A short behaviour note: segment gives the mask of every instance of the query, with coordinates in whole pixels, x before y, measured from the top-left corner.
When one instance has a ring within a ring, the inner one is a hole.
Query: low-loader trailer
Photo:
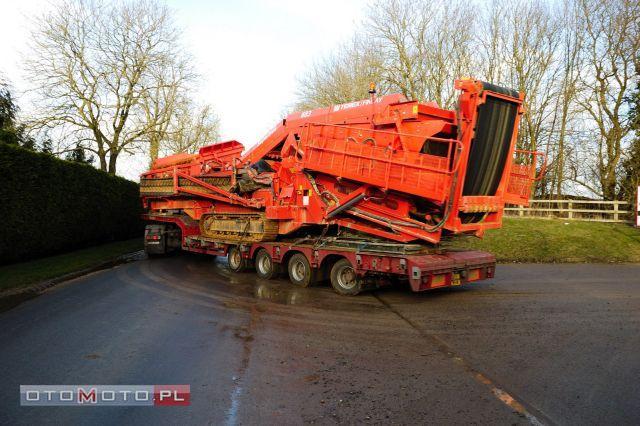
[[[516,149],[518,123],[523,110],[523,94],[478,80],[464,79],[455,82],[460,94],[456,110],[445,110],[434,104],[407,100],[398,94],[377,97],[372,87],[370,99],[287,115],[262,141],[243,154],[244,146],[235,140],[206,145],[195,154],[182,153],[156,160],[141,177],[140,191],[148,225],[145,231],[145,248],[151,256],[176,249],[228,257],[229,268],[236,273],[253,268],[262,280],[287,274],[294,285],[309,286],[327,280],[339,294],[354,295],[363,290],[405,280],[414,292],[457,285],[494,277],[495,257],[486,252],[445,250],[440,247],[442,237],[469,234],[481,237],[485,230],[501,227],[505,203],[527,205],[533,183],[544,171],[544,154]]]

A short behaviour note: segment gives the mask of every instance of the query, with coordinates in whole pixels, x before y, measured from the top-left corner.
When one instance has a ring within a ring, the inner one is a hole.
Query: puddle
[[[253,289],[255,298],[263,300],[267,300],[275,303],[287,305],[297,305],[307,303],[310,301],[310,291],[306,289],[286,288],[278,284],[262,283],[256,283]]]
[[[258,278],[254,271],[235,273],[228,268],[226,257],[216,257],[186,253],[161,259],[153,259],[148,266],[155,276],[171,282],[174,288],[184,287],[222,301],[226,304],[242,303],[257,301],[287,306],[300,306],[332,311],[356,311],[369,312],[383,309],[375,297],[373,291],[366,291],[355,297],[341,296],[335,293],[328,282],[322,282],[315,286],[306,288],[294,286],[287,277],[265,280]],[[403,304],[410,304],[424,302],[425,294],[412,293],[406,284],[398,283],[374,292],[394,297],[394,301]],[[434,291],[436,297],[455,297],[455,292],[442,292]]]

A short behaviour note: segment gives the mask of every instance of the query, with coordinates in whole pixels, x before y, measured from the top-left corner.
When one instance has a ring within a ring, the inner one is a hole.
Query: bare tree
[[[378,48],[361,38],[354,37],[350,42],[341,46],[329,55],[312,64],[309,71],[298,80],[298,87],[296,109],[310,109],[367,98],[370,83],[378,83],[378,92],[383,94],[387,91],[382,75],[382,65],[383,59]]]
[[[526,93],[526,112],[521,123],[520,140],[520,147],[535,150],[539,146],[552,111],[553,101],[555,97],[555,82],[554,63],[559,42],[560,21],[555,17],[555,13],[545,4],[539,1],[517,0],[490,3],[488,12],[484,17],[484,28],[489,29],[479,33],[479,66],[484,79],[513,88]]]
[[[559,69],[558,76],[559,86],[555,98],[554,116],[552,125],[555,142],[554,153],[554,159],[551,170],[551,184],[550,193],[560,198],[563,193],[563,186],[566,180],[565,172],[567,151],[570,149],[567,139],[572,121],[576,116],[577,111],[575,103],[578,90],[578,82],[580,74],[581,62],[580,54],[582,46],[583,30],[579,12],[573,0],[564,0],[561,18],[562,25],[559,29],[562,38],[558,65]]]
[[[219,119],[213,111],[213,108],[209,105],[198,106],[187,100],[184,100],[177,105],[174,113],[174,117],[164,140],[160,144],[162,154],[187,153],[194,153],[202,146],[216,142],[219,138]]]
[[[470,9],[462,7],[462,1],[386,0],[374,3],[370,6],[368,16],[362,26],[364,31],[352,40],[313,65],[299,81],[298,108],[309,108],[367,98],[368,82],[377,82],[379,94],[394,91],[402,92],[407,98],[434,101],[449,108],[456,101],[452,83],[456,78],[470,74],[472,67],[473,13]]]
[[[144,95],[141,101],[141,106],[144,113],[144,119],[150,126],[149,131],[141,137],[149,146],[149,153],[150,163],[157,159],[161,150],[161,145],[169,139],[175,127],[176,121],[180,119],[179,115],[184,113],[184,105],[191,104],[188,91],[194,89],[190,83],[195,76],[187,63],[187,58],[173,58],[168,63],[162,62],[153,67],[150,71],[153,77],[149,81],[150,85],[143,90]]]
[[[399,91],[410,99],[434,101],[444,107],[451,107],[456,99],[452,81],[459,77],[469,75],[472,68],[472,48],[474,25],[475,20],[472,9],[463,6],[462,1],[386,0],[374,3],[370,8],[364,27],[370,39],[374,40],[384,57],[383,70],[384,80],[391,89]]]
[[[39,97],[37,108],[38,114],[33,123],[35,128],[55,128],[56,135],[60,137],[73,149],[80,141],[86,149],[96,154],[101,169],[115,175],[118,156],[123,152],[133,152],[171,118],[168,102],[158,100],[159,92],[164,96],[185,82],[190,74],[179,42],[180,34],[171,19],[168,8],[152,0],[132,1],[119,1],[107,4],[99,0],[68,0],[35,19],[32,48],[25,66],[28,76],[34,84],[33,90]],[[149,99],[155,99],[160,107],[149,114]],[[180,68],[180,79],[171,73]]]
[[[578,100],[595,126],[596,145],[594,169],[598,178],[599,193],[606,199],[611,200],[616,198],[618,189],[618,171],[623,152],[623,142],[631,130],[632,124],[626,109],[626,100],[632,91],[640,49],[640,4],[635,0],[612,0],[605,2],[594,0],[579,0],[580,17],[584,23],[584,49],[582,49],[584,68],[580,76],[581,89]],[[575,179],[583,186],[594,188],[593,183]]]
[[[578,184],[590,192],[611,199],[616,197],[620,186],[621,164],[632,123],[625,102],[638,78],[633,72],[639,70],[640,4],[635,0],[613,0],[606,2],[595,0],[495,0],[483,8],[470,8],[463,2],[413,0],[378,0],[373,2],[359,33],[360,44],[336,50],[322,66],[316,65],[303,84],[304,99],[320,99],[317,106],[365,97],[363,83],[358,97],[353,94],[354,82],[362,81],[363,71],[355,65],[367,46],[367,56],[375,58],[377,81],[382,81],[386,91],[399,91],[409,98],[436,102],[447,109],[453,107],[456,94],[452,91],[454,78],[472,75],[525,93],[525,113],[521,121],[518,144],[521,148],[546,151],[549,157],[549,172],[537,189],[537,195],[560,196],[567,190],[579,190]]]
[[[479,35],[476,35],[477,48],[475,52],[475,71],[488,81],[496,83],[506,82],[506,77],[507,71],[505,60],[506,45],[508,41],[508,36],[503,17],[505,8],[505,3],[496,0],[492,0],[483,10],[478,23]]]

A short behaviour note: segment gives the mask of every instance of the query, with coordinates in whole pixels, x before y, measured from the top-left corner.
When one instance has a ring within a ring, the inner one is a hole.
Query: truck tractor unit
[[[353,295],[370,288],[406,280],[414,292],[458,285],[494,277],[495,256],[481,251],[444,250],[440,244],[442,238],[460,234],[482,235],[486,230],[501,227],[505,203],[527,205],[533,183],[544,170],[544,154],[516,149],[518,124],[523,111],[524,94],[477,80],[463,79],[454,82],[460,92],[456,110],[441,109],[437,104],[409,100],[398,93],[377,97],[372,86],[369,99],[291,114],[278,123],[262,141],[245,152],[243,144],[233,140],[202,147],[197,154],[182,153],[155,160],[150,170],[141,175],[140,190],[147,225],[144,244],[149,255],[159,255],[175,249],[228,257],[229,268],[236,273],[252,268],[261,280],[287,275],[293,284],[306,287],[327,280],[339,294]]]

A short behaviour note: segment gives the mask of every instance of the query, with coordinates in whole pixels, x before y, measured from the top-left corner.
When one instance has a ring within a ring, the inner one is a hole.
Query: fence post
[[[636,205],[634,209],[632,204],[630,204],[630,205],[635,216],[636,223],[636,227],[640,228],[640,185],[638,181],[636,181],[637,186],[636,199]]]
[[[572,210],[573,204],[572,202],[568,202],[567,204],[568,208],[568,219],[573,219],[573,212]]]
[[[518,214],[521,217],[525,216],[524,215],[524,208],[521,204],[519,207]]]
[[[619,210],[618,205],[619,201],[614,201],[614,212],[613,217],[614,215],[614,221],[616,221],[617,222],[619,218],[619,214],[618,212]]]

